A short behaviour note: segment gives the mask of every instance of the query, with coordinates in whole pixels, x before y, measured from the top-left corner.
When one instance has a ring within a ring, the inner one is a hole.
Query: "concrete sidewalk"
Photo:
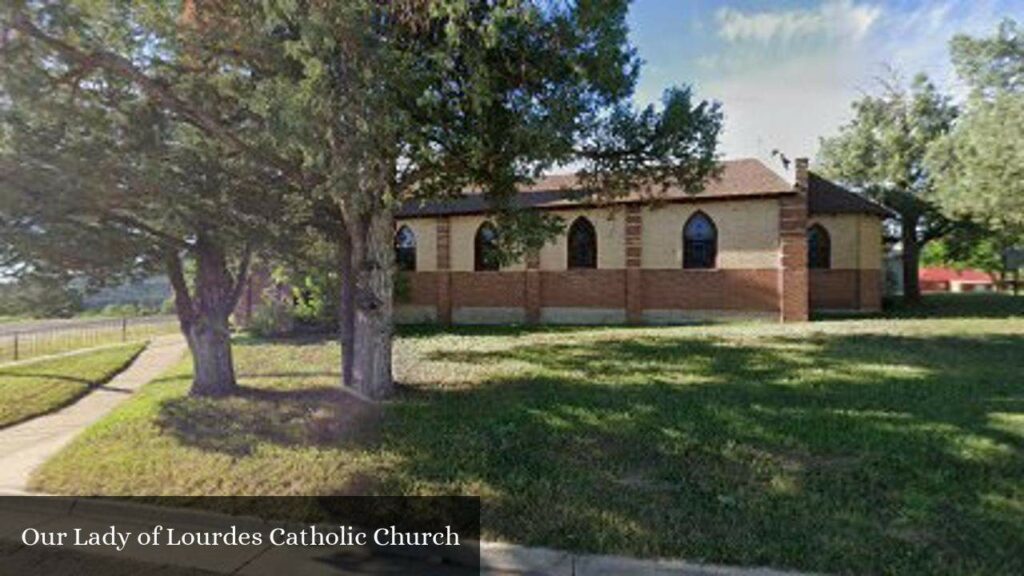
[[[0,430],[0,492],[13,493],[25,491],[31,472],[56,453],[74,437],[88,426],[103,417],[142,386],[160,375],[180,360],[186,348],[181,336],[169,336],[154,339],[129,368],[104,385],[100,386],[75,403],[61,410]]]

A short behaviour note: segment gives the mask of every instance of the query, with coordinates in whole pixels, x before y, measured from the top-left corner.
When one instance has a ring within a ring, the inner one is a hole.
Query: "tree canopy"
[[[990,231],[1003,249],[1024,242],[1024,38],[1015,20],[1005,20],[991,37],[976,38],[962,35],[952,39],[951,50],[958,74],[969,87],[971,92],[962,115],[951,132],[938,140],[930,151],[927,164],[935,177],[938,203],[949,217],[968,219]]]
[[[98,109],[123,111],[121,103],[106,100],[107,85],[115,86],[152,117],[139,119],[140,130],[170,124],[234,173],[251,173],[272,194],[311,220],[297,225],[336,230],[339,273],[343,281],[341,326],[346,382],[371,398],[390,394],[394,213],[402,203],[449,197],[477,188],[498,212],[506,250],[515,257],[539,247],[556,229],[548,216],[516,210],[510,201],[519,186],[555,166],[576,165],[583,180],[602,195],[622,194],[640,185],[678,185],[695,193],[714,172],[721,114],[716,104],[695,101],[688,87],[669,87],[659,107],[635,108],[631,100],[641,62],[627,39],[626,0],[585,0],[569,3],[521,1],[482,3],[465,0],[235,3],[231,2],[127,3],[116,0],[77,0],[57,4],[20,0],[3,8],[7,48],[23,56],[18,66],[89,96]],[[234,214],[239,205],[211,207],[210,214]]]
[[[949,231],[951,223],[938,208],[934,201],[935,183],[925,161],[930,146],[949,131],[958,112],[948,96],[943,94],[923,75],[917,75],[907,89],[896,80],[883,83],[879,94],[865,96],[853,104],[854,118],[841,128],[837,136],[822,139],[819,161],[826,174],[878,200],[898,215],[904,262],[904,292],[912,299],[920,296],[917,281],[919,248]]]

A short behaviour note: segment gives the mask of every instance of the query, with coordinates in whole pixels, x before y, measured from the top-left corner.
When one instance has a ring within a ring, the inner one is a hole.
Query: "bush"
[[[295,315],[292,306],[274,297],[265,299],[255,310],[246,328],[253,334],[260,337],[276,337],[288,334],[295,329]]]

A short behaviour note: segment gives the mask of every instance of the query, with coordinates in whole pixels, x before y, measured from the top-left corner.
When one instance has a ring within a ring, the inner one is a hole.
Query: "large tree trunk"
[[[237,388],[233,362],[229,327],[227,317],[218,315],[218,317],[200,317],[193,323],[187,339],[193,360],[193,383],[189,393],[200,396],[221,396],[233,393]]]
[[[201,396],[222,396],[236,392],[237,386],[233,364],[229,318],[239,298],[247,274],[249,254],[247,249],[234,279],[228,268],[224,250],[219,244],[204,235],[200,234],[192,251],[196,259],[197,266],[194,289],[190,291],[183,274],[180,258],[176,252],[168,252],[167,267],[175,297],[175,307],[180,326],[193,358],[193,382],[189,394]]]
[[[394,224],[393,213],[389,210],[379,210],[349,227],[351,234],[354,269],[354,292],[353,297],[354,327],[352,388],[370,399],[381,399],[390,396],[394,389],[392,377],[392,332],[393,310],[394,250],[393,244]]]
[[[917,218],[903,218],[901,224],[901,239],[903,251],[902,260],[904,299],[909,302],[919,302],[921,298],[919,279],[919,268],[921,248],[917,231]]]

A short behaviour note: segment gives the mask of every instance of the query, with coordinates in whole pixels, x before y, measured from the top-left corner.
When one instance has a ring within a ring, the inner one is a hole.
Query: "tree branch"
[[[124,225],[137,228],[143,232],[153,237],[166,246],[174,249],[191,250],[192,246],[179,238],[162,231],[132,217],[121,214],[111,211],[104,211],[103,218]]]
[[[40,42],[81,68],[86,69],[100,68],[136,84],[149,98],[209,135],[220,140],[234,150],[246,153],[279,171],[295,184],[309,187],[310,182],[280,158],[270,156],[250,146],[214,117],[194,107],[174,94],[165,84],[149,76],[124,57],[111,52],[100,50],[88,52],[47,34],[35,25],[28,16],[19,9],[13,15],[11,24],[13,28]]]
[[[179,254],[174,250],[168,248],[165,252],[165,260],[168,276],[175,295],[175,306],[178,317],[183,329],[187,330],[195,318],[195,308],[184,275]]]
[[[235,275],[234,282],[229,295],[228,310],[232,310],[236,307],[239,300],[245,287],[248,275],[248,270],[251,263],[252,252],[251,244],[247,243],[244,249],[243,255],[237,271]]]

